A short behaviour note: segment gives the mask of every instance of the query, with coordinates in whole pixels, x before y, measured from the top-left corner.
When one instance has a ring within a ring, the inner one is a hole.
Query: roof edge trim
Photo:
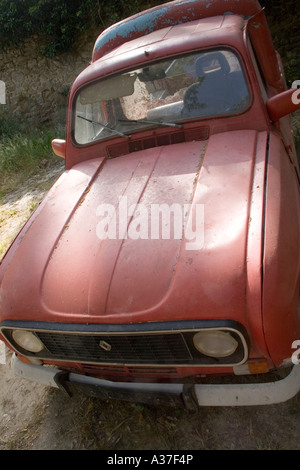
[[[240,15],[247,19],[257,14],[261,11],[261,6],[257,0],[248,0],[247,2],[240,0],[175,0],[147,10],[139,13],[113,25],[102,32],[95,42],[92,58],[92,62],[94,62],[123,44],[163,28],[201,19],[221,15],[236,14]]]

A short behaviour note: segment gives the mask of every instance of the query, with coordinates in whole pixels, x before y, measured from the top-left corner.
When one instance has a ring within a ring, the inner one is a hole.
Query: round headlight
[[[197,350],[203,354],[207,356],[218,358],[219,357],[226,357],[232,355],[236,350],[238,346],[237,340],[229,333],[222,331],[215,330],[213,331],[202,331],[195,334],[193,338],[194,345]]]
[[[12,334],[12,336],[15,342],[22,348],[28,351],[33,353],[37,353],[43,350],[44,348],[43,344],[37,336],[32,332],[31,332],[24,330],[14,330]]]

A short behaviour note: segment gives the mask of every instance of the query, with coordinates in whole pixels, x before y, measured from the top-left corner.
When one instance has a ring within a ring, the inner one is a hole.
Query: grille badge
[[[104,350],[109,352],[110,350],[111,352],[112,346],[110,344],[103,340],[101,340],[99,344],[100,347]]]

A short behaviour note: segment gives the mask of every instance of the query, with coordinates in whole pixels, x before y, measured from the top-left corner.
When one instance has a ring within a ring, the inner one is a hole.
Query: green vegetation
[[[91,19],[92,7],[97,3],[92,0],[87,0],[83,1],[77,0],[21,0],[17,1],[4,0],[0,0],[0,45],[4,47],[9,44],[17,45],[26,38],[35,34],[39,35],[43,40],[43,45],[41,49],[42,54],[49,57],[68,49],[76,36],[77,32],[90,25]]]
[[[51,148],[51,140],[57,137],[64,137],[64,130],[61,128],[57,128],[42,126],[25,121],[20,117],[12,117],[6,113],[1,113],[0,118],[0,199],[6,194],[16,188],[21,183],[23,179],[38,172],[38,170],[51,165],[56,162],[59,158],[54,155]]]
[[[96,25],[103,29],[125,17],[150,6],[156,5],[165,1],[152,0],[141,2],[137,0],[112,0],[108,2],[104,0],[20,0],[16,1],[6,0],[0,0],[0,48],[9,45],[17,45],[26,38],[35,35],[40,36],[42,44],[41,53],[49,58],[69,49],[79,33],[93,25]]]

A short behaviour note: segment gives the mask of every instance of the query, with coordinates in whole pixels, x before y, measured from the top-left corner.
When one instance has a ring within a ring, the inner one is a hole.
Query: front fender
[[[263,255],[263,290],[262,294],[263,324],[266,343],[273,362],[278,366],[286,359],[290,358],[293,352],[292,347],[293,340],[300,339],[299,319],[297,315],[297,306],[299,298],[300,246],[300,205],[299,184],[296,174],[295,168],[289,158],[282,142],[277,135],[270,134],[269,154],[266,177],[264,250]]]

